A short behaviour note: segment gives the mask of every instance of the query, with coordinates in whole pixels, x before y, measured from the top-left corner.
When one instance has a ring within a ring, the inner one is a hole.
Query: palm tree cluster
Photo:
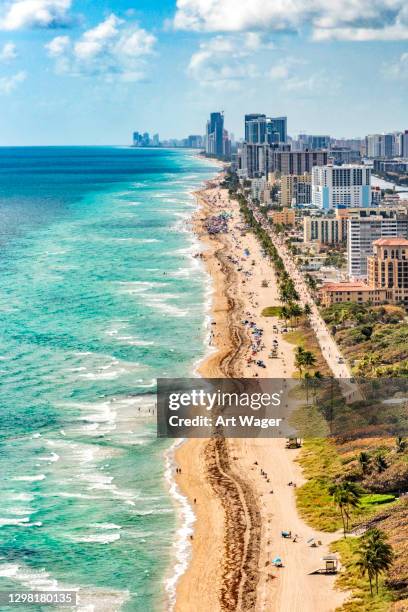
[[[340,481],[332,484],[329,488],[328,492],[332,497],[335,504],[339,509],[343,525],[344,538],[349,528],[349,523],[352,508],[357,508],[359,505],[361,496],[363,492],[360,486],[356,483],[349,481]]]
[[[316,362],[316,358],[314,354],[310,351],[306,350],[302,347],[298,346],[295,353],[295,364],[301,378],[304,369],[308,370],[314,366]]]
[[[368,575],[371,596],[373,593],[373,581],[375,584],[377,595],[379,588],[378,581],[379,575],[387,571],[390,567],[393,561],[394,556],[392,546],[388,543],[386,534],[377,528],[369,528],[361,538],[360,545],[357,551],[358,557],[356,564],[363,576]]]

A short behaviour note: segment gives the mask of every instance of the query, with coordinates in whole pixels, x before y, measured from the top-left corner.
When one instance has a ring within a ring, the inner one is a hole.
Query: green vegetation
[[[368,575],[370,590],[370,595],[373,596],[373,580],[375,583],[375,593],[379,594],[379,576],[385,573],[391,566],[393,559],[393,553],[392,548],[385,533],[377,528],[369,528],[360,539],[359,545],[357,550],[358,558],[356,564],[360,570],[362,576]]]
[[[279,306],[270,306],[265,308],[264,308],[261,313],[262,316],[267,317],[280,317],[281,315],[281,307]]]
[[[308,371],[316,364],[316,359],[314,355],[311,351],[306,350],[301,346],[297,346],[295,353],[295,365],[299,372],[299,376],[301,377],[304,370]]]
[[[343,605],[338,612],[387,612],[390,608],[392,597],[391,591],[386,587],[384,577],[379,579],[379,592],[371,594],[368,580],[361,572],[360,566],[357,565],[359,558],[359,549],[361,545],[361,538],[350,537],[333,543],[332,550],[340,555],[344,571],[339,574],[336,582],[336,586],[342,589],[352,592],[352,596]]]
[[[333,305],[328,308],[323,309],[322,313],[343,353],[348,359],[352,366],[353,373],[358,376],[374,378],[408,376],[408,324],[405,311],[402,307],[388,305],[371,307],[366,305],[351,303]]]
[[[395,501],[396,497],[394,494],[370,494],[366,495],[363,495],[360,500],[360,505],[362,508],[377,505],[386,504]]]
[[[349,529],[350,516],[351,510],[359,507],[360,499],[362,495],[362,490],[360,486],[353,482],[345,480],[341,481],[335,482],[329,486],[328,491],[332,498],[334,503],[339,510],[343,526],[343,531],[344,537],[346,537],[346,533]]]

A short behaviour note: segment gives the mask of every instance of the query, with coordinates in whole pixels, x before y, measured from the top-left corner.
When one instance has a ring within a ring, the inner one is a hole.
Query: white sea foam
[[[176,586],[179,579],[186,571],[191,553],[191,546],[189,541],[189,537],[193,532],[193,526],[196,520],[195,515],[186,497],[180,491],[174,477],[175,466],[174,461],[174,454],[176,449],[184,440],[181,439],[175,442],[165,453],[165,478],[168,485],[170,494],[175,501],[179,509],[179,525],[174,543],[175,559],[176,562],[173,569],[172,575],[165,580],[165,587],[168,597],[170,610],[174,609],[176,594]]]
[[[47,477],[43,474],[37,474],[39,475],[26,476],[22,476],[16,477],[12,480],[19,481],[23,481],[32,482],[41,481],[45,479]]]
[[[120,539],[120,533],[103,533],[101,534],[94,534],[83,536],[72,537],[71,539],[76,542],[88,543],[92,543],[109,544]]]
[[[39,461],[56,462],[60,459],[60,457],[57,453],[53,452],[48,456],[37,457]]]
[[[19,525],[26,523],[29,523],[30,517],[16,518],[5,517],[1,517],[0,520],[0,526]]]

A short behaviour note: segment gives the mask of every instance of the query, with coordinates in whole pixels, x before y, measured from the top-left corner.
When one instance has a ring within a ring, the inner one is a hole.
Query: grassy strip
[[[355,564],[356,560],[356,550],[359,544],[359,538],[353,537],[349,537],[335,542],[331,545],[331,551],[339,554],[344,569],[339,575],[336,582],[336,586],[342,590],[351,591],[353,595],[336,612],[385,612],[389,610],[392,600],[392,595],[385,585],[383,576],[379,580],[379,593],[371,596],[367,576],[361,576],[359,569]]]
[[[324,376],[331,376],[331,371],[322,353],[314,332],[310,326],[307,317],[301,317],[298,328],[285,334],[285,339],[296,346],[301,346],[306,350],[310,351],[314,354],[316,361],[315,370],[320,372]]]
[[[280,317],[281,315],[281,307],[279,306],[270,306],[265,308],[264,308],[261,313],[262,316],[267,317]]]

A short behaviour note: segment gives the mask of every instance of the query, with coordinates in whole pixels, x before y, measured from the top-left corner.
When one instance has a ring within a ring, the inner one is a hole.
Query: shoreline
[[[176,608],[176,596],[179,582],[182,576],[187,572],[192,556],[190,537],[193,533],[197,518],[193,508],[192,502],[180,486],[179,480],[175,475],[175,468],[179,463],[177,455],[183,445],[189,442],[186,438],[174,441],[164,452],[165,471],[164,475],[169,494],[176,506],[177,518],[177,538],[173,545],[175,550],[173,563],[164,580],[164,592],[166,609],[171,612]],[[215,290],[213,277],[209,272],[203,260],[201,264],[206,275],[204,291],[205,295],[205,308],[203,325],[204,329],[204,335],[203,342],[204,354],[193,363],[192,377],[199,377],[202,364],[214,354],[218,352],[217,348],[211,345],[210,341],[211,335],[211,324]],[[197,217],[201,212],[201,208],[204,204],[204,200],[200,195],[224,172],[225,164],[215,160],[211,160],[199,155],[194,156],[201,161],[207,161],[222,168],[222,173],[218,171],[214,177],[204,181],[198,190],[191,192],[192,197],[196,199],[197,205],[193,213],[190,217],[191,229],[197,248],[197,253],[203,253],[203,245],[197,230]]]
[[[187,440],[176,450],[175,457],[178,465],[189,465],[194,460],[199,476],[196,483],[190,474],[186,477],[178,474],[177,481],[196,512],[195,535],[191,544],[192,552],[190,565],[177,586],[176,610],[190,610],[193,599],[195,610],[220,609],[217,592],[221,592],[222,609],[233,609],[241,598],[249,606],[253,601],[253,589],[244,588],[240,593],[244,574],[253,581],[254,566],[252,557],[259,555],[253,548],[259,548],[260,520],[259,510],[251,490],[232,469],[228,446],[225,441],[206,440]],[[205,377],[231,377],[240,373],[239,354],[247,340],[236,320],[244,305],[229,293],[236,285],[238,278],[226,260],[227,244],[222,234],[211,238],[203,231],[203,220],[215,211],[206,197],[208,191],[218,187],[222,172],[195,194],[199,204],[194,224],[196,234],[203,243],[202,257],[212,281],[212,298],[211,309],[212,327],[209,331],[215,342],[200,363],[198,374]],[[211,545],[213,559],[209,560],[208,545],[205,555],[206,567],[211,567],[211,575],[205,577],[205,569],[202,562],[196,560],[203,556],[199,549],[202,542],[209,543],[206,534],[212,532]],[[236,533],[231,546],[227,534]],[[199,495],[202,500],[199,509],[195,503]],[[249,523],[252,529],[251,538],[247,532]],[[200,585],[204,585],[203,594],[199,595]],[[209,581],[215,588],[208,590]],[[218,574],[214,574],[214,568],[218,568]],[[205,483],[201,478],[206,475]]]
[[[347,594],[334,590],[334,577],[310,576],[320,565],[321,556],[327,553],[329,544],[339,535],[318,532],[306,525],[297,512],[294,488],[286,486],[288,482],[304,483],[301,470],[295,459],[298,453],[286,450],[283,439],[188,439],[175,450],[175,462],[182,472],[175,477],[181,492],[187,499],[196,516],[189,566],[176,585],[176,612],[230,611],[235,610],[263,612],[267,609],[277,609],[281,612],[328,612],[342,604]],[[227,192],[219,187],[221,173],[196,193],[199,205],[194,222],[194,228],[203,245],[202,259],[213,282],[211,350],[205,357],[197,371],[201,376],[211,378],[236,377],[283,378],[292,376],[295,371],[294,346],[286,340],[282,322],[276,317],[261,317],[263,308],[280,304],[277,280],[270,262],[263,255],[257,237],[243,226],[237,201],[229,199]],[[210,237],[204,230],[203,223],[205,218],[226,209],[231,213],[228,232]],[[264,329],[263,342],[255,348],[250,326],[244,324],[243,318]],[[299,537],[299,544],[283,542],[279,532],[291,528]],[[278,359],[269,359],[267,343],[272,344],[272,339],[279,341]],[[270,562],[277,554],[285,558],[285,568],[277,571]],[[312,535],[322,544],[312,550],[306,543]],[[261,370],[254,362],[254,354],[265,362],[266,368]],[[264,478],[263,472],[268,472],[271,480]]]

